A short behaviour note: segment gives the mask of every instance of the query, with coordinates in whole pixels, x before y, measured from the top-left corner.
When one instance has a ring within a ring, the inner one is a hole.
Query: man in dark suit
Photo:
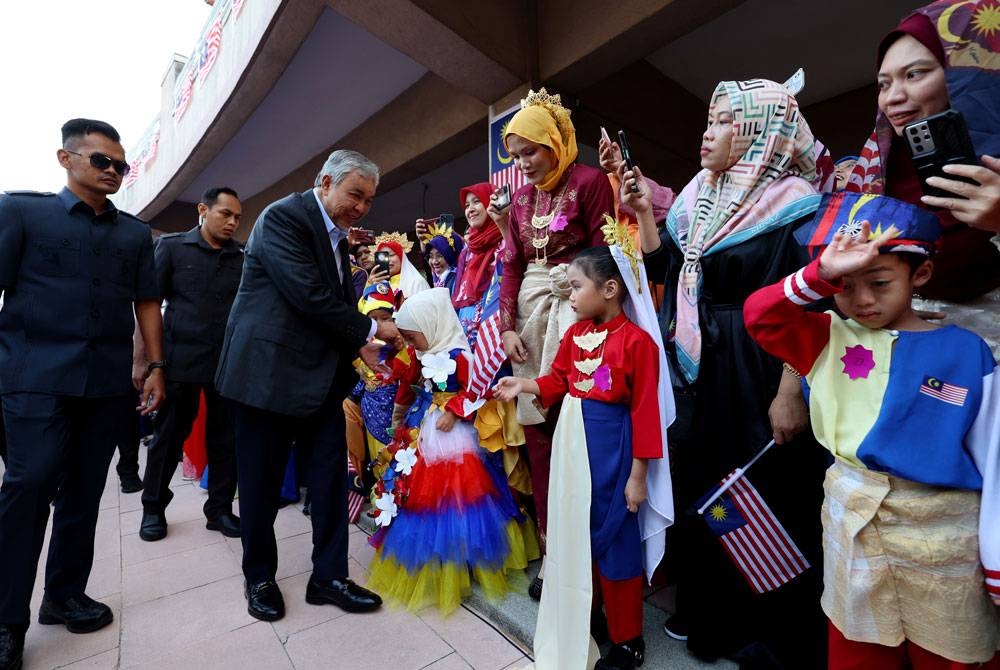
[[[312,495],[313,571],[307,587],[306,601],[311,604],[336,604],[350,613],[378,609],[382,599],[348,579],[347,458],[342,402],[357,380],[351,363],[358,354],[377,369],[379,346],[372,338],[398,343],[399,333],[391,322],[375,322],[358,312],[347,251],[349,230],[369,211],[379,178],[378,166],[357,152],[340,150],[332,152],[318,175],[313,189],[290,195],[268,206],[258,219],[246,245],[243,277],[228,322],[215,385],[222,396],[232,401],[238,469],[244,571],[249,614],[261,620],[274,621],[284,616],[284,602],[276,582],[277,550],[273,526],[284,472],[292,441],[305,461],[306,482]]]

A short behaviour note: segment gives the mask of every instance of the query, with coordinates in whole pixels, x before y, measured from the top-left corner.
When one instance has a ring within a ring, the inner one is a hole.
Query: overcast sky
[[[189,56],[212,9],[202,0],[0,0],[0,131],[4,137],[0,151],[0,190],[32,189],[55,192],[65,184],[65,172],[57,163],[55,153],[60,146],[60,126],[67,120],[78,116],[109,121],[120,132],[125,149],[130,152],[159,112],[161,95],[160,83],[174,52]]]

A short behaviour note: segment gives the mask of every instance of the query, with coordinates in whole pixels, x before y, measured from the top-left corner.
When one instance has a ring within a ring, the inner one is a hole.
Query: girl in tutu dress
[[[435,288],[410,297],[397,314],[396,323],[409,347],[396,358],[396,369],[401,382],[397,402],[411,407],[397,427],[392,445],[393,462],[376,486],[377,532],[371,540],[378,550],[370,568],[369,585],[389,600],[413,610],[436,604],[445,614],[454,610],[471,591],[470,575],[475,577],[488,598],[501,599],[510,589],[510,572],[526,566],[525,549],[509,492],[499,490],[481,459],[478,434],[471,420],[478,405],[465,390],[471,360],[468,344],[446,288]]]

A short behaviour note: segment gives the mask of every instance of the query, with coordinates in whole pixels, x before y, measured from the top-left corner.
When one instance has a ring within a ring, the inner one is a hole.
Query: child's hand
[[[847,274],[860,270],[878,256],[879,248],[899,234],[899,230],[891,226],[875,239],[869,239],[871,231],[869,222],[865,221],[861,226],[861,230],[857,236],[848,235],[841,232],[836,233],[832,241],[823,251],[820,257],[819,274],[824,281],[834,281]]]
[[[620,192],[620,201],[638,213],[643,213],[651,210],[652,206],[651,192],[643,177],[641,170],[637,167],[630,171],[623,161],[618,167],[618,174],[621,185]],[[632,190],[633,184],[637,186],[637,192]]]
[[[630,475],[625,486],[624,492],[628,510],[636,514],[641,504],[647,499],[647,489],[645,476]]]
[[[522,379],[515,377],[506,377],[499,380],[493,390],[493,395],[498,399],[505,402],[515,400],[520,393],[524,392],[524,385]]]
[[[450,432],[456,423],[457,418],[455,414],[448,410],[443,410],[436,423],[436,427],[439,431],[446,432]]]

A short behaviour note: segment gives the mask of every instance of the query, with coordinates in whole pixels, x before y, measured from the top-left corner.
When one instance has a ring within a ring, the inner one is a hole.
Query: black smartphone
[[[384,250],[379,250],[374,255],[375,264],[374,262],[373,270],[380,272],[387,273],[389,272],[389,257],[391,252]]]
[[[619,129],[618,134],[619,146],[621,150],[623,160],[625,163],[628,170],[633,170],[635,166],[625,132]],[[637,184],[633,183],[630,190],[634,193],[638,193],[639,191]]]
[[[921,184],[924,194],[942,197],[962,197],[955,194],[930,186],[926,182],[927,178],[934,176],[976,184],[975,180],[945,173],[943,167],[949,164],[979,165],[977,157],[962,114],[959,110],[950,109],[905,126],[903,133],[907,141]]]
[[[511,199],[510,188],[508,184],[504,184],[501,188],[499,194],[493,204],[494,208],[498,211],[501,211],[510,205]]]
[[[438,227],[454,227],[454,214],[441,214],[437,219]]]

